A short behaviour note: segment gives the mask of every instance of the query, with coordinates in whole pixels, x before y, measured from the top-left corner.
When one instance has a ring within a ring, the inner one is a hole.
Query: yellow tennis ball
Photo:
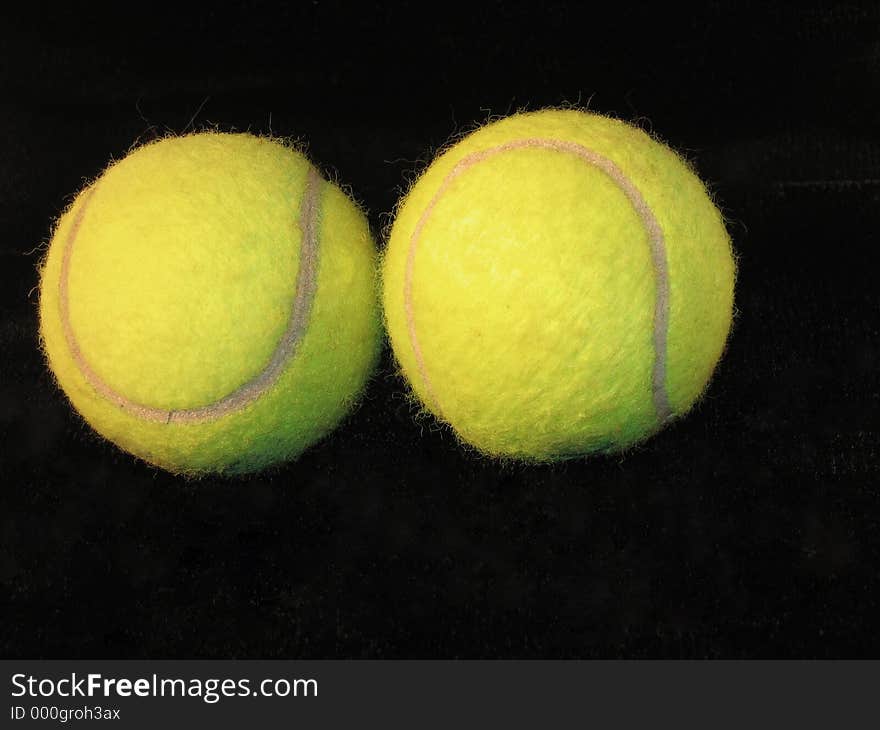
[[[466,441],[486,454],[532,460],[549,460],[624,448],[647,437],[673,417],[685,413],[701,395],[723,351],[731,323],[735,269],[730,242],[720,214],[698,178],[680,157],[639,129],[607,117],[575,111],[547,110],[511,116],[477,130],[441,154],[416,182],[398,209],[383,262],[383,299],[386,320],[396,358],[422,404]]]
[[[57,224],[41,273],[39,329],[51,369],[74,406],[100,434],[139,457],[176,473],[249,472],[296,456],[342,420],[360,393],[376,360],[381,337],[375,283],[375,250],[364,215],[340,189],[323,179],[303,155],[273,140],[246,134],[201,133],[166,139],[141,147],[111,166],[79,195]]]

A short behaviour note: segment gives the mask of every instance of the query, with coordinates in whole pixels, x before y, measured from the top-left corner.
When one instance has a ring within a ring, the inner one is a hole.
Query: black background
[[[234,2],[200,13],[142,5],[94,15],[86,3],[5,13],[0,31],[0,654],[6,657],[281,657],[687,657],[876,656],[880,647],[880,491],[878,487],[880,368],[876,255],[880,225],[880,5],[708,2],[689,12],[611,3],[590,7],[505,2],[482,5],[301,3],[288,7]],[[83,183],[137,141],[208,125],[303,138],[314,160],[354,189],[379,239],[399,192],[446,139],[494,115],[568,102],[641,123],[687,154],[719,197],[739,256],[738,315],[725,359],[703,403],[689,416],[630,454],[546,466],[502,466],[462,449],[449,432],[415,418],[387,351],[361,408],[331,437],[276,473],[244,479],[185,481],[140,463],[91,433],[55,386],[38,350],[36,268],[53,221]]]

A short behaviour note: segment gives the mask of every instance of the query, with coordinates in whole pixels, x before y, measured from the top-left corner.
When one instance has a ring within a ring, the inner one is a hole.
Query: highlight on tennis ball
[[[364,214],[338,187],[325,180],[301,153],[275,140],[252,135],[209,132],[166,138],[137,148],[81,191],[57,224],[40,272],[40,333],[47,360],[60,386],[85,420],[104,437],[147,462],[181,473],[246,473],[294,458],[336,426],[354,406],[376,362],[382,337],[375,281],[375,249]]]
[[[640,129],[611,118],[571,109],[517,114],[482,127],[444,151],[419,178],[399,205],[382,263],[384,313],[395,357],[422,407],[453,428],[460,439],[488,455],[539,462],[628,448],[688,411],[701,396],[723,352],[732,320],[735,267],[730,240],[721,216],[702,183],[682,158]]]

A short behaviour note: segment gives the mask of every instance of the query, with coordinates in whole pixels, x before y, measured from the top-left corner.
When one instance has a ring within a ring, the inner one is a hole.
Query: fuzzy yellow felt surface
[[[375,250],[364,215],[335,185],[320,179],[313,170],[314,290],[293,346],[264,392],[227,410],[211,408],[265,373],[295,317],[296,289],[303,264],[303,204],[311,164],[300,153],[272,140],[245,134],[203,133],[161,140],[137,149],[112,166],[80,194],[58,222],[41,272],[40,323],[43,345],[55,377],[75,407],[100,434],[145,460],[178,473],[247,472],[292,458],[333,428],[350,411],[375,363],[380,343],[380,326],[375,288]],[[176,414],[195,414],[191,420],[176,421]],[[165,422],[154,413],[172,413]],[[125,404],[106,395],[118,394]]]
[[[512,116],[477,130],[442,153],[418,179],[398,209],[382,265],[384,313],[393,349],[402,370],[424,407],[452,426],[460,438],[487,454],[531,460],[547,460],[627,447],[656,431],[672,415],[684,414],[702,394],[721,355],[731,326],[735,269],[730,241],[720,214],[698,178],[674,152],[639,129],[607,117],[570,110],[549,110]],[[663,392],[671,412],[659,417],[653,392],[658,274],[645,222],[620,186],[605,170],[553,145],[562,142],[609,160],[646,203],[662,234],[667,290],[662,360]]]

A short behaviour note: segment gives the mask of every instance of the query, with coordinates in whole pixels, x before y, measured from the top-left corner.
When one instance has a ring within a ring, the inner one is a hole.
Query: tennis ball
[[[393,349],[401,368],[424,407],[452,427],[461,439],[489,455],[541,461],[623,449],[651,435],[670,419],[686,412],[702,394],[721,354],[731,325],[735,268],[730,241],[721,216],[698,178],[679,156],[641,130],[611,118],[572,110],[546,110],[512,116],[477,130],[441,154],[417,180],[398,208],[382,264],[384,312]]]
[[[101,435],[146,461],[177,473],[249,473],[294,457],[331,430],[352,407],[375,363],[381,339],[375,280],[375,250],[364,215],[342,191],[322,178],[303,155],[273,140],[246,134],[202,133],[164,139],[136,149],[83,190],[59,220],[40,273],[40,332],[50,367],[75,408]]]

